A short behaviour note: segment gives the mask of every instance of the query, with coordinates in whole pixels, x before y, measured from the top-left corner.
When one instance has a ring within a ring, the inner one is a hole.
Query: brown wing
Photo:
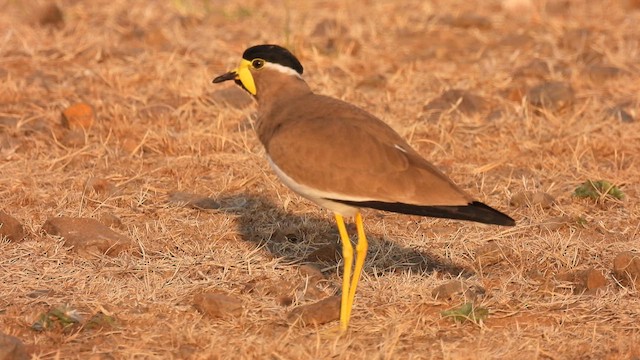
[[[272,160],[281,170],[301,184],[348,199],[356,198],[374,201],[393,202],[420,205],[466,205],[473,200],[443,174],[419,155],[394,131],[386,124],[363,110],[338,100],[318,95],[312,95],[288,105],[288,114],[282,114],[282,118],[286,118],[274,132],[266,146]],[[292,113],[299,114],[297,118],[291,117]]]

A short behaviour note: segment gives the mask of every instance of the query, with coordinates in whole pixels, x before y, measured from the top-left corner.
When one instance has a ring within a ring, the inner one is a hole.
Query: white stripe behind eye
[[[282,73],[295,76],[299,78],[301,78],[301,76],[298,72],[291,68],[276,63],[266,62],[265,63],[264,68],[266,68],[278,71]]]

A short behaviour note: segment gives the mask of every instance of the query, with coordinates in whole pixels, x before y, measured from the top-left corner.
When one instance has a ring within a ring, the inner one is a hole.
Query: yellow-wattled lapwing
[[[247,48],[237,69],[215,78],[214,83],[232,80],[256,98],[258,106],[258,115],[255,127],[259,138],[266,150],[268,161],[280,180],[295,192],[321,206],[334,212],[341,240],[344,265],[340,319],[340,329],[347,329],[357,286],[366,256],[368,245],[359,208],[368,208],[414,215],[474,221],[489,224],[512,226],[516,224],[512,218],[478,201],[455,185],[450,179],[426,160],[389,126],[379,119],[358,107],[337,99],[313,93],[302,77],[303,67],[296,57],[286,49],[277,45],[260,45]],[[355,248],[356,253],[354,266],[354,251],[342,216],[354,216],[358,238]]]

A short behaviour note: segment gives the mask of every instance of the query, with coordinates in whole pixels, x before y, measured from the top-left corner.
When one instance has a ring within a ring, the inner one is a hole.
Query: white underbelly
[[[342,194],[332,193],[315,189],[297,182],[282,171],[272,160],[269,156],[267,156],[268,162],[280,180],[288,187],[296,193],[303,197],[308,199],[322,207],[344,216],[354,216],[359,210],[358,208],[341,203],[329,200],[327,199],[342,199],[354,201],[366,201],[366,199],[359,199],[351,198]]]

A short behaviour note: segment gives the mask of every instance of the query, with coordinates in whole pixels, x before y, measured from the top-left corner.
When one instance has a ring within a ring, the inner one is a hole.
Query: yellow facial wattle
[[[240,80],[242,84],[252,95],[256,95],[257,91],[253,77],[250,71],[251,63],[250,61],[243,59],[235,71],[239,80]]]

